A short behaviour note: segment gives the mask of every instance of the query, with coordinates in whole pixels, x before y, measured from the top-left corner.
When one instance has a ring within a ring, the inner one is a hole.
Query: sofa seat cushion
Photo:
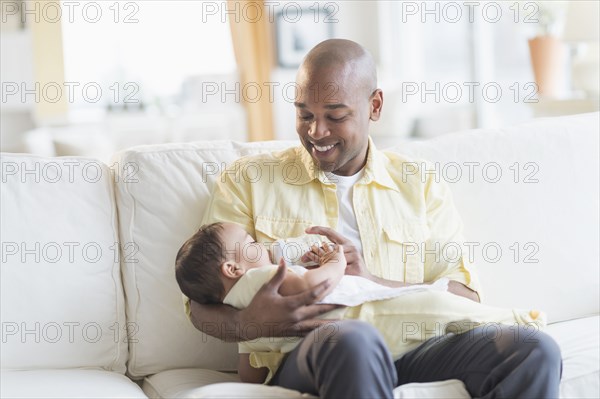
[[[151,398],[234,398],[316,398],[312,395],[301,393],[297,391],[278,387],[256,384],[240,383],[237,375],[202,369],[180,369],[167,371],[145,378],[143,385],[144,392]],[[394,391],[394,398],[470,398],[461,381],[455,380],[449,380],[431,383],[414,383],[397,387]]]
[[[562,398],[600,398],[600,316],[593,316],[549,325],[546,332],[556,340],[561,349],[563,361],[563,372],[560,393]]]
[[[101,370],[81,369],[67,369],[63,370],[49,370],[15,371],[3,370],[1,374],[0,393],[2,398],[146,398],[146,396],[138,385],[123,375],[113,372]]]
[[[301,392],[277,387],[272,387],[256,384],[241,383],[236,373],[226,373],[203,369],[178,369],[174,370],[164,371],[144,379],[143,390],[150,398],[218,398],[244,397],[255,398],[302,398]]]

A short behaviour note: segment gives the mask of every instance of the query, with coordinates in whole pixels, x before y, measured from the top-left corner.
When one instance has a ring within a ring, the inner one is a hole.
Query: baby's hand
[[[343,247],[340,245],[335,246],[329,243],[325,242],[322,247],[324,253],[319,259],[321,265],[328,262],[343,262],[345,268],[346,261],[343,250]]]
[[[337,245],[327,242],[323,242],[320,247],[317,243],[313,244],[309,251],[301,257],[301,261],[305,263],[313,262],[315,264],[312,268],[318,267],[329,261],[334,257],[337,252]],[[307,266],[308,269],[312,266]]]

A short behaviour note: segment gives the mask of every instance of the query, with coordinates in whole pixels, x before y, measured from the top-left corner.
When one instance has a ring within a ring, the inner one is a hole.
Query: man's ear
[[[232,261],[227,261],[221,264],[221,272],[224,277],[232,279],[237,279],[242,276],[244,272],[243,268],[236,263]]]
[[[379,120],[382,111],[383,103],[383,93],[381,89],[376,89],[373,93],[370,98],[370,120],[375,121]]]

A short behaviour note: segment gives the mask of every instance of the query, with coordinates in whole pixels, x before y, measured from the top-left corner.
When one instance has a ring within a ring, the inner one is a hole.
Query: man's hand
[[[284,263],[280,263],[274,277],[259,290],[247,308],[242,310],[239,315],[241,340],[250,340],[260,337],[303,336],[312,330],[320,326],[331,322],[331,320],[315,319],[315,317],[340,307],[336,305],[314,304],[331,285],[328,280],[297,295],[285,296],[280,295],[278,291],[285,277],[286,268]]]
[[[236,342],[255,339],[261,337],[302,336],[322,325],[329,324],[331,320],[314,318],[322,314],[340,307],[336,305],[314,304],[320,298],[330,286],[328,280],[296,295],[284,296],[280,295],[278,291],[285,277],[286,271],[285,264],[281,263],[274,277],[259,290],[247,308],[242,310],[238,310],[228,305],[221,304],[211,305],[204,305],[191,301],[191,319],[196,328],[209,335],[228,342]]]
[[[330,228],[322,226],[313,226],[306,229],[306,234],[317,234],[325,236],[332,242],[335,244],[343,246],[345,256],[347,264],[345,274],[360,276],[374,281],[374,276],[369,272],[362,256],[352,242],[334,230]],[[304,262],[310,260],[317,261],[317,258],[313,259],[315,255],[313,252],[309,252],[300,259]]]

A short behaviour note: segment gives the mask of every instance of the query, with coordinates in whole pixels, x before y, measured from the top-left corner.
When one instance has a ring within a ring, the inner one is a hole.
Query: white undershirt
[[[357,173],[351,176],[341,176],[328,172],[325,173],[329,181],[336,183],[336,192],[339,208],[339,212],[338,223],[336,229],[339,233],[350,240],[357,248],[362,255],[362,245],[352,201],[354,184],[360,180],[364,174],[364,168]]]

